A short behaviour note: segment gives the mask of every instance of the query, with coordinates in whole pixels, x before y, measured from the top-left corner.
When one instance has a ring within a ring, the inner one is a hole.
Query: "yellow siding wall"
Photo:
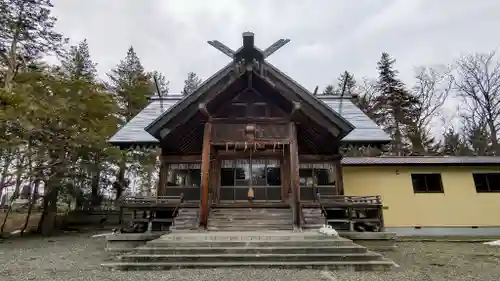
[[[472,172],[498,172],[500,168],[492,167],[445,167],[378,166],[360,167],[348,166],[343,168],[344,174],[344,187],[346,195],[381,195],[384,205],[388,207],[384,212],[385,225],[389,227],[440,226],[500,226],[500,193],[477,193],[473,181]],[[414,193],[411,180],[411,173],[441,173],[444,193]]]

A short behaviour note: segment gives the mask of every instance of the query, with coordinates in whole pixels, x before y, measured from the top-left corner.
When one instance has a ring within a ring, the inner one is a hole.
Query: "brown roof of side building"
[[[346,166],[364,166],[387,165],[402,166],[406,165],[421,166],[434,166],[438,165],[455,166],[476,166],[480,165],[487,166],[496,166],[500,172],[500,156],[473,156],[469,157],[463,156],[409,156],[403,157],[384,156],[380,157],[344,157],[342,160],[342,164]]]

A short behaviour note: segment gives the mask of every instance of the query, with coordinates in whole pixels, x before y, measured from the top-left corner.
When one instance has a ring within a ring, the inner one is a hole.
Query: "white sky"
[[[475,51],[486,52],[499,48],[500,0],[364,0],[350,1],[328,0],[303,1],[293,0],[209,0],[84,0],[53,0],[58,21],[57,28],[75,43],[87,38],[101,77],[124,57],[129,46],[133,45],[146,69],[162,71],[171,83],[171,92],[179,92],[188,72],[193,71],[203,78],[208,77],[228,62],[228,58],[205,42],[216,39],[235,49],[241,45],[241,33],[246,30],[255,32],[257,46],[264,48],[281,38],[288,38],[292,41],[268,60],[312,91],[317,84],[320,88],[329,83],[335,83],[338,76],[344,69],[353,72],[358,79],[376,76],[376,64],[382,52],[388,52],[397,59],[397,67],[403,80],[411,85],[415,66],[434,64],[448,64],[462,54]]]

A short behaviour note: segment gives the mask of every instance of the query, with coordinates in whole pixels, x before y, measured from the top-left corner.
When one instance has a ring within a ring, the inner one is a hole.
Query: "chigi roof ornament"
[[[233,59],[239,72],[258,70],[260,70],[263,61],[282,47],[288,43],[291,39],[280,39],[278,40],[263,51],[255,46],[254,41],[254,32],[245,32],[242,34],[243,40],[243,46],[236,51],[235,51],[228,47],[224,44],[217,40],[208,41],[209,44],[229,57]]]

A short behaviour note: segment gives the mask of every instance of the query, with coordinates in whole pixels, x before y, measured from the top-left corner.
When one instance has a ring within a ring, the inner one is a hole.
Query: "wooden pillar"
[[[281,187],[281,197],[282,201],[286,202],[287,198],[288,190],[289,189],[288,180],[289,176],[287,170],[288,167],[286,159],[287,154],[284,153],[280,160],[280,167]]]
[[[291,134],[289,149],[290,147],[290,163],[291,185],[293,197],[293,201],[295,212],[294,216],[296,220],[296,225],[299,229],[301,226],[301,221],[300,188],[299,161],[298,150],[298,146],[296,128],[294,122],[290,126],[290,136]]]
[[[166,196],[167,193],[166,188],[167,190],[168,180],[168,174],[169,166],[166,162],[164,158],[165,157],[160,156],[160,167],[159,182],[157,188],[157,193],[156,191],[157,196]]]
[[[336,183],[337,195],[344,195],[344,191],[343,174],[341,162],[342,156],[339,155],[335,162]]]
[[[211,144],[210,144],[212,124],[210,122],[206,122],[205,124],[203,140],[201,169],[202,175],[201,205],[200,216],[200,225],[206,228],[208,219],[208,206],[209,192],[209,188],[210,180],[209,182],[210,166],[210,158]]]

